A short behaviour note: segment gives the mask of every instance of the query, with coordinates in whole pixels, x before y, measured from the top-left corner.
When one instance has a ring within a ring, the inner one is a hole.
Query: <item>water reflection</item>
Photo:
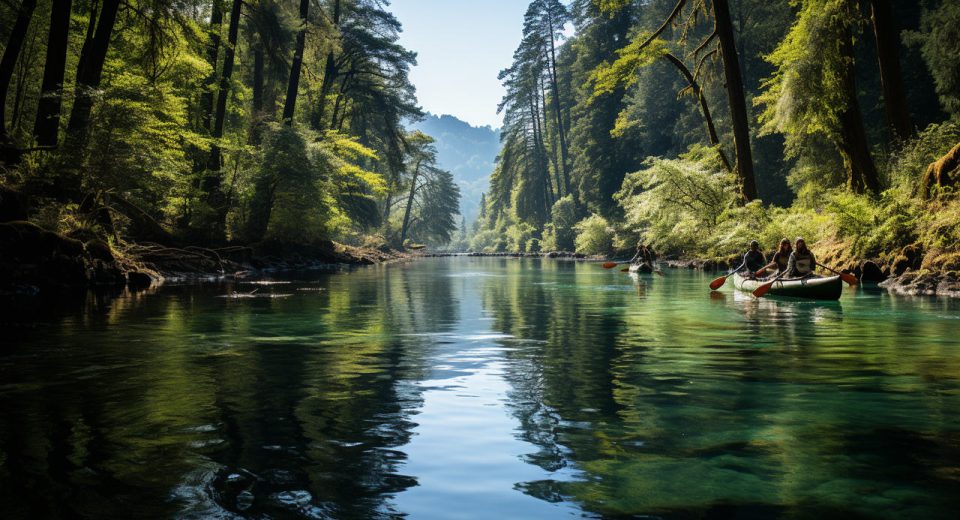
[[[225,299],[218,296],[250,287],[164,287],[151,293],[87,294],[21,306],[6,312],[0,350],[0,511],[11,517],[85,517],[410,518],[703,517],[953,517],[960,469],[960,303],[941,300],[894,298],[881,291],[859,290],[832,304],[756,299],[727,290],[710,294],[705,275],[683,271],[639,279],[592,264],[499,258],[435,260],[331,275],[298,275],[287,285],[259,289],[291,294],[283,299]]]

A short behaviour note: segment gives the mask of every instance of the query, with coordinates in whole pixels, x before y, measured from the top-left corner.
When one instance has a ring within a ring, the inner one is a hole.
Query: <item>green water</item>
[[[3,518],[413,518],[956,518],[960,497],[960,301],[895,297],[875,289],[847,289],[839,303],[755,300],[726,288],[712,296],[706,287],[712,275],[670,270],[665,277],[633,277],[590,264],[533,260],[453,258],[327,274],[301,274],[289,285],[260,286],[256,294],[291,294],[284,298],[219,298],[231,290],[252,291],[256,286],[167,286],[150,294],[54,298],[5,308],[0,343],[0,507]]]

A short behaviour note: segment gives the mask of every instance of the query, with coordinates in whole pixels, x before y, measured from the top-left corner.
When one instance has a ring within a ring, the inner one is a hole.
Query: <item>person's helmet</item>
[[[754,240],[750,242],[750,247],[753,248],[759,248],[760,245],[758,241]]]

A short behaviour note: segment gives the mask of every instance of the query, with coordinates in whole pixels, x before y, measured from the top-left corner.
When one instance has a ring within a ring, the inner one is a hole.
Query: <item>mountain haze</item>
[[[411,130],[419,130],[433,137],[438,151],[438,162],[440,167],[451,172],[461,191],[461,212],[468,223],[473,221],[479,213],[479,203],[481,195],[488,187],[490,175],[494,168],[495,159],[501,148],[499,130],[489,126],[475,127],[451,115],[441,115],[427,114],[424,120],[411,125]]]

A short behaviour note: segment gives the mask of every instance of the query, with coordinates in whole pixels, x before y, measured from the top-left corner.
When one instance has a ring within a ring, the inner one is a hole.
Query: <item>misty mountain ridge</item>
[[[436,115],[428,113],[423,120],[409,125],[409,130],[419,130],[435,139],[435,143],[438,153],[438,167],[450,171],[461,190],[461,213],[470,224],[479,214],[479,205],[481,194],[487,189],[496,158],[501,148],[499,129],[494,129],[489,126],[476,127],[451,115]]]

